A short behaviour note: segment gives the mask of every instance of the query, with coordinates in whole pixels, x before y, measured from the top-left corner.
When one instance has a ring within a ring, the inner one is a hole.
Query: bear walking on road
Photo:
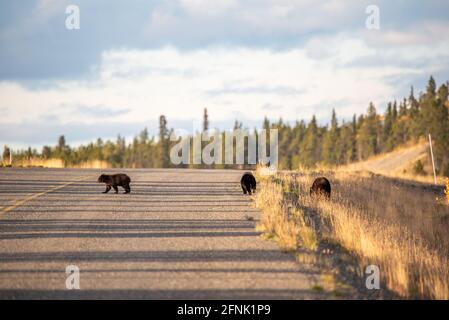
[[[254,193],[256,190],[256,180],[254,176],[250,173],[246,173],[242,176],[241,181],[241,185],[243,192],[243,194],[247,194],[251,195],[253,191]]]
[[[106,185],[106,190],[102,193],[108,193],[112,187],[115,191],[115,193],[118,193],[118,186],[122,186],[125,190],[125,194],[130,193],[131,190],[130,185],[131,180],[129,176],[125,174],[115,174],[111,175],[103,174],[98,178],[98,183],[105,183]]]
[[[331,192],[331,187],[330,183],[328,179],[324,177],[320,177],[316,179],[315,179],[310,189],[310,196],[323,196],[328,199],[330,198]]]

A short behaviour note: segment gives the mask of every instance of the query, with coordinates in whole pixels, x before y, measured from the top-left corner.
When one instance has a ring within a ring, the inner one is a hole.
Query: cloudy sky
[[[400,99],[408,94],[411,84],[419,91],[424,88],[431,73],[439,83],[449,80],[449,1],[374,1],[352,0],[340,1],[302,0],[147,0],[114,1],[108,0],[6,0],[0,2],[0,147],[6,144],[16,147],[39,146],[55,143],[58,135],[65,134],[68,143],[77,144],[98,138],[114,138],[118,133],[130,138],[146,126],[152,133],[156,132],[160,113],[166,115],[170,127],[191,130],[199,125],[203,108],[208,107],[212,126],[226,130],[237,119],[249,127],[259,126],[264,116],[274,120],[280,117],[288,121],[299,119],[309,120],[314,113],[322,123],[327,123],[333,107],[340,118],[349,119],[353,113],[363,113],[371,100],[381,112],[387,100]],[[376,4],[380,11],[380,30],[366,29],[367,5]],[[77,5],[80,10],[80,30],[66,29],[67,5]]]

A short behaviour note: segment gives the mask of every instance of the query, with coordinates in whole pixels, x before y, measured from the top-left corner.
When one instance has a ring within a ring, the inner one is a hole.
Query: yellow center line
[[[77,180],[68,182],[68,183],[61,185],[53,187],[45,191],[38,193],[32,194],[20,200],[18,200],[13,204],[7,207],[4,207],[0,209],[3,214],[11,211],[23,204],[38,197],[49,193],[63,188],[75,183],[89,179],[91,177],[84,177]]]
[[[12,206],[19,202],[20,201],[22,200],[20,199],[18,200],[13,200],[12,203],[14,203],[10,206]],[[32,193],[27,193],[25,197],[26,198],[34,194]],[[0,210],[3,211],[3,209],[5,209],[9,206],[2,206],[1,208],[0,206]]]

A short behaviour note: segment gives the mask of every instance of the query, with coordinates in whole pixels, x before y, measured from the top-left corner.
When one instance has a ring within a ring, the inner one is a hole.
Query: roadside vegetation
[[[446,182],[445,193],[447,201],[448,205],[449,203],[449,178],[446,178]]]
[[[318,174],[313,172],[303,173],[296,172],[280,173],[270,176],[262,176],[259,169],[259,190],[255,197],[255,205],[263,211],[258,228],[269,238],[274,238],[284,250],[297,251],[305,249],[320,254],[321,243],[338,245],[355,257],[359,268],[358,275],[363,275],[364,268],[369,265],[379,265],[382,285],[403,298],[449,299],[449,234],[449,204],[444,200],[443,190],[419,183],[410,184],[400,180],[367,173],[325,173],[333,185],[331,200],[313,199],[309,196],[309,188]]]

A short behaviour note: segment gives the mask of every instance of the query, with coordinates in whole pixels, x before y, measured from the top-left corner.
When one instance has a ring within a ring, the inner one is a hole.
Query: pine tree
[[[383,150],[388,152],[392,150],[394,146],[393,135],[392,137],[393,127],[393,116],[392,105],[390,101],[387,106],[387,109],[385,113],[384,120],[383,133],[383,137],[382,139],[384,143],[384,147]]]
[[[419,102],[417,100],[414,95],[414,89],[412,85],[410,92],[410,94],[408,100],[409,108],[410,122],[408,128],[408,136],[414,138],[412,139],[418,140],[418,137],[422,135],[423,133],[421,129],[421,115],[419,106]]]
[[[284,156],[279,159],[279,167],[282,169],[292,169],[292,155],[289,151],[291,138],[291,129],[289,125],[283,123],[282,119],[281,117],[276,125],[275,123],[275,128],[278,129],[278,135],[279,139],[278,148],[278,152]]]
[[[265,115],[263,123],[263,129],[267,130],[267,132],[270,128],[270,123],[267,117]]]
[[[357,130],[358,126],[357,125],[356,114],[353,115],[353,116],[351,132],[351,149],[350,154],[349,161],[352,162],[357,160]]]
[[[396,99],[393,104],[392,113],[393,124],[395,122],[398,116],[397,104]]]
[[[292,137],[291,142],[289,146],[289,152],[291,155],[291,163],[292,169],[296,169],[299,168],[301,162],[300,155],[302,152],[301,146],[306,130],[306,125],[303,120],[299,121],[296,121],[295,125],[292,129]]]
[[[432,128],[435,133],[434,140],[435,138],[435,149],[436,159],[440,164],[440,173],[446,176],[449,176],[449,112],[448,85],[442,84],[438,90],[435,108],[435,114],[433,128]],[[439,122],[435,121],[439,118]]]
[[[123,167],[124,165],[126,149],[126,143],[125,138],[122,138],[121,135],[118,135],[113,155],[113,166],[118,167]]]
[[[302,152],[301,151],[300,158],[301,164],[307,167],[314,167],[317,162],[321,160],[321,152],[319,142],[319,131],[316,120],[315,115],[314,115],[307,128],[302,144],[301,148]]]
[[[50,146],[43,146],[42,151],[42,157],[45,159],[50,159],[52,156],[52,151]]]
[[[209,129],[209,124],[207,108],[204,108],[203,119],[203,132],[207,132]]]
[[[11,150],[8,146],[5,145],[4,148],[2,156],[3,163],[6,164],[10,164]]]
[[[323,144],[323,162],[328,165],[333,165],[337,164],[338,160],[339,151],[337,149],[338,145],[339,133],[338,123],[335,110],[333,108],[332,112],[331,125],[330,129],[326,133]]]
[[[407,116],[407,108],[406,99],[405,99],[400,103],[399,110],[399,117],[403,117]]]
[[[403,144],[408,140],[407,138],[408,134],[407,125],[407,119],[404,117],[401,117],[397,118],[393,125],[392,136],[392,147],[394,148],[399,146]]]
[[[238,121],[237,118],[234,123],[233,129],[236,130],[241,130],[243,127],[243,123]]]
[[[66,136],[62,135],[58,138],[57,151],[57,157],[63,159],[65,158],[66,144],[65,137]]]
[[[421,131],[426,135],[428,134],[431,127],[439,121],[435,117],[435,112],[437,100],[436,93],[436,88],[435,90],[436,85],[433,77],[430,77],[425,94],[421,95],[419,103],[421,110]]]
[[[448,109],[446,108],[447,96],[445,93],[446,89],[444,87],[440,88],[438,96],[436,92],[436,84],[432,76],[429,80],[426,93],[421,96],[419,104],[422,111],[422,130],[426,135],[430,133],[435,144],[434,152],[435,156],[435,163],[439,173],[449,173],[449,130]]]
[[[433,77],[434,76],[430,76],[430,78],[428,82],[428,84],[426,88],[427,94],[431,96],[435,96],[436,92],[436,83]]]
[[[169,166],[169,139],[168,134],[167,123],[166,119],[164,115],[161,115],[159,119],[159,140],[158,144],[159,148],[159,161],[158,166],[164,168],[170,167]]]
[[[352,139],[353,135],[352,125],[350,122],[349,124],[343,123],[340,129],[339,128],[340,134],[336,148],[337,156],[337,160],[336,164],[339,165],[348,163],[352,161],[351,159],[353,156],[353,143]]]
[[[378,153],[378,134],[380,126],[376,110],[372,102],[371,101],[367,111],[367,115],[363,122],[363,123],[360,129],[359,142],[359,146],[361,155],[361,159],[365,159],[369,157]]]
[[[438,90],[437,94],[438,98],[443,102],[444,105],[448,100],[449,93],[448,90],[448,85],[446,84],[442,84]]]

